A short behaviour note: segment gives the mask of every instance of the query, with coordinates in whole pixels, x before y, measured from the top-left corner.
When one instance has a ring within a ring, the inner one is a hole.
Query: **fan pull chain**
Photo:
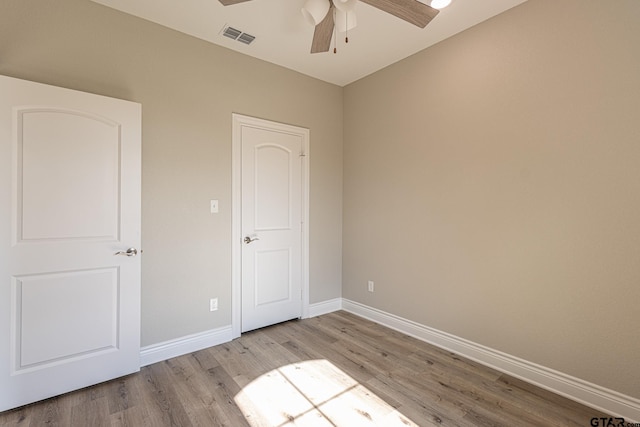
[[[345,43],[347,43],[349,42],[348,35],[348,28],[349,30],[348,21],[348,13],[345,13]]]
[[[336,21],[336,11],[334,6],[333,10],[333,14],[334,26],[333,30],[334,34],[333,41],[334,39],[334,48],[333,53],[336,54],[337,52],[337,31],[335,23]]]

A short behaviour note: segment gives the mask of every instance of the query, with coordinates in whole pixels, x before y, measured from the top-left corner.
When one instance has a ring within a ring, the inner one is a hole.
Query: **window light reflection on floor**
[[[273,427],[296,426],[418,426],[416,424],[327,360],[310,360],[284,366],[273,370],[248,383],[235,397],[236,403],[244,413],[247,420],[252,427],[264,426]]]

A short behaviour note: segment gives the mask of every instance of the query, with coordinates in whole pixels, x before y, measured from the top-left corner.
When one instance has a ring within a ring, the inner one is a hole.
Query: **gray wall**
[[[599,1],[591,0],[531,0],[507,12],[345,88],[343,297],[377,308],[633,396],[640,397],[640,100],[640,3],[636,0]],[[367,293],[367,280],[375,280],[376,292]]]
[[[311,137],[310,180],[310,301],[314,303],[341,296],[342,134],[342,88],[257,60],[84,0],[2,0],[0,11],[0,73],[11,76],[139,102],[143,109],[142,220],[143,259],[142,264],[142,345],[148,345],[231,324],[231,113],[235,112],[309,128]],[[212,296],[220,298],[220,310],[213,313],[208,312],[208,301]],[[220,214],[209,214],[209,199],[220,199]]]

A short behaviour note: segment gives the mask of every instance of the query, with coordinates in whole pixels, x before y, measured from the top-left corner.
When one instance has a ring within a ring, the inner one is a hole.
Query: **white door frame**
[[[302,166],[302,201],[303,207],[302,222],[302,281],[301,285],[302,291],[302,318],[307,318],[309,311],[309,157],[309,130],[304,128],[233,113],[232,118],[233,125],[232,134],[232,303],[232,337],[237,339],[241,334],[242,312],[242,263],[242,242],[241,225],[242,208],[241,197],[242,193],[241,178],[242,155],[241,132],[244,126],[287,133],[302,136],[303,159]]]

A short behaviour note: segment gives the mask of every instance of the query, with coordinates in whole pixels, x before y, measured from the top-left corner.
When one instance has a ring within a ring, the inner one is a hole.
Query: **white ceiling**
[[[349,32],[349,44],[344,43],[344,34],[338,33],[337,54],[333,54],[333,45],[329,53],[309,54],[314,27],[306,22],[300,12],[305,0],[254,0],[226,7],[216,0],[92,0],[102,4],[219,45],[302,73],[341,86],[346,85],[400,60],[517,5],[527,0],[453,0],[451,5],[441,11],[426,28],[422,29],[361,2],[356,4],[357,27]],[[220,35],[222,29],[228,25],[254,36],[256,40],[249,46]]]

